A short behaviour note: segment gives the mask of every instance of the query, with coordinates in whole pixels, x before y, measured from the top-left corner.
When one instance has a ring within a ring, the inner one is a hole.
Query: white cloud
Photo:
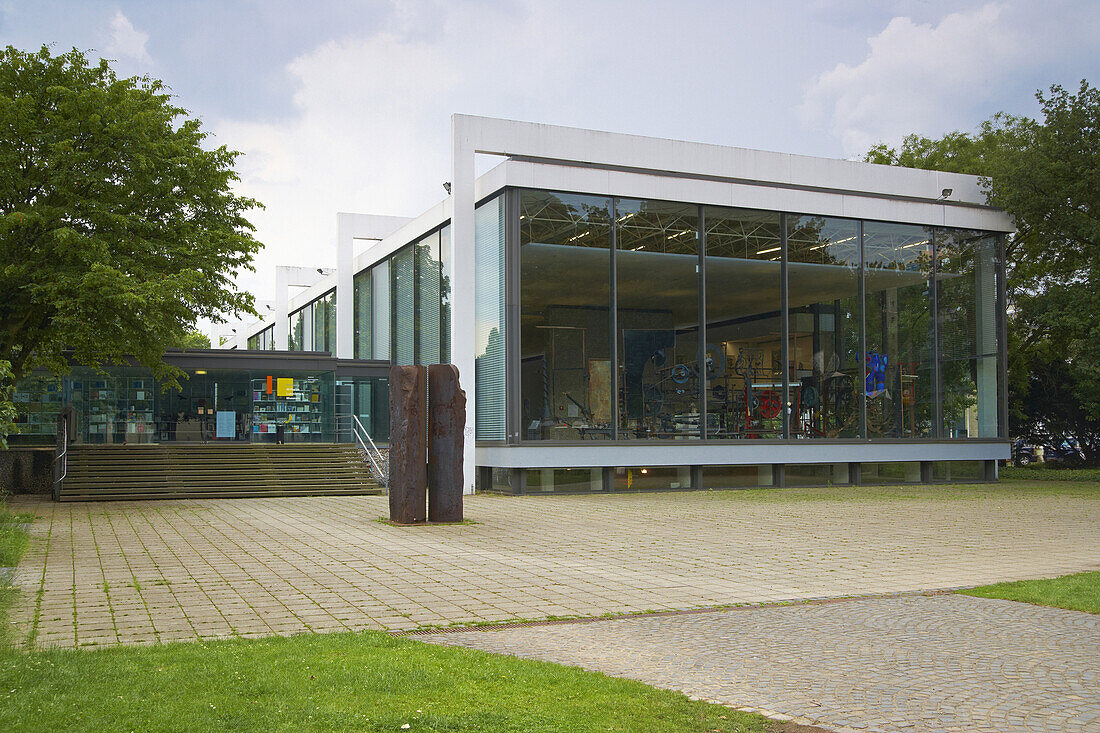
[[[1026,59],[1025,51],[1016,35],[1005,26],[1001,4],[988,4],[975,10],[949,14],[936,25],[916,23],[907,17],[894,17],[880,34],[868,39],[870,50],[865,59],[855,67],[842,63],[819,75],[805,91],[798,113],[806,124],[824,128],[839,138],[846,155],[858,155],[880,140],[894,144],[911,132],[935,136],[956,129],[970,130],[983,116],[974,114],[997,93],[999,84],[1014,73],[1014,68]]]
[[[110,24],[110,37],[106,49],[107,53],[145,63],[152,62],[146,48],[149,35],[136,29],[131,22],[121,11],[117,11]]]
[[[267,209],[250,216],[266,249],[256,259],[257,272],[239,277],[239,284],[262,298],[273,297],[273,267],[279,264],[330,266],[335,264],[335,214],[339,211],[415,216],[445,196],[441,183],[449,179],[450,115],[454,112],[514,117],[516,107],[526,109],[528,119],[546,120],[546,107],[588,93],[590,87],[577,81],[585,72],[579,47],[586,43],[584,31],[575,31],[569,18],[543,11],[539,6],[496,8],[427,3],[403,7],[388,27],[372,34],[328,41],[293,60],[285,69],[296,84],[294,116],[271,123],[224,119],[213,123],[217,142],[246,153],[237,163],[241,175],[240,192],[262,201]],[[437,29],[425,35],[424,27]]]

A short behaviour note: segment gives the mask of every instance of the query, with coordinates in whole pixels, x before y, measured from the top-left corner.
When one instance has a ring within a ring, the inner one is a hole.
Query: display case
[[[33,377],[21,381],[13,396],[18,416],[16,422],[18,433],[22,440],[35,443],[52,441],[57,431],[57,417],[64,405],[63,385],[61,378],[45,377]]]
[[[252,425],[253,439],[262,442],[275,440],[277,426],[281,424],[285,426],[284,434],[287,441],[320,441],[324,432],[324,405],[322,399],[322,380],[317,377],[282,377],[252,379]]]

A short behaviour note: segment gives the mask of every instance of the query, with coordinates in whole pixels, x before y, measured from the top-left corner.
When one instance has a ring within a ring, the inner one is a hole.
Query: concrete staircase
[[[262,445],[209,443],[118,446],[69,446],[67,473],[58,498],[63,501],[130,500],[164,498],[210,498],[382,494],[367,465],[353,446],[338,444],[312,444]]]

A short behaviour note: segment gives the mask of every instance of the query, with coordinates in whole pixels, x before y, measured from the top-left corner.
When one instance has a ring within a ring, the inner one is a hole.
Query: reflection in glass
[[[610,200],[606,198],[538,191],[520,192],[520,253],[521,435],[527,440],[569,440],[609,438],[612,434],[610,307]]]
[[[440,282],[439,233],[435,232],[414,243],[416,273],[417,301],[417,315],[416,338],[417,342],[416,363],[425,365],[440,363]]]
[[[613,482],[613,491],[632,491],[678,489],[692,489],[691,476],[691,468],[687,466],[662,466],[660,467],[619,467],[614,469]]]
[[[450,241],[450,226],[448,223],[440,232],[440,282],[439,291],[440,313],[440,363],[450,363],[451,355],[450,347],[451,331],[451,264]]]
[[[371,272],[367,270],[355,275],[353,283],[354,344],[354,359],[367,359],[372,358],[372,344],[371,315],[372,311]]]
[[[864,242],[866,305],[866,373],[864,389],[866,393],[868,437],[907,438],[933,436],[932,334],[930,282],[932,275],[933,250],[931,232],[925,227],[867,221],[864,225]]]
[[[304,326],[304,313],[300,310],[288,316],[288,350],[293,351],[299,351],[304,350],[305,329]]]
[[[783,430],[782,406],[781,269],[782,244],[779,213],[707,206],[705,210],[706,234],[707,401],[708,417],[707,438],[781,438]]]
[[[394,363],[398,365],[411,365],[416,363],[415,354],[415,303],[414,252],[413,247],[409,245],[395,253],[391,259],[391,288],[393,331],[392,336]]]
[[[936,229],[938,266],[937,287],[940,376],[942,388],[943,422],[942,436],[948,438],[997,437],[999,432],[998,409],[998,348],[996,330],[996,240],[994,236],[969,230]]]
[[[526,470],[526,493],[569,492],[603,491],[603,471],[599,468],[537,468]]]
[[[371,333],[372,351],[370,358],[381,360],[390,360],[391,314],[390,281],[390,261],[386,259],[379,262],[373,266],[370,272],[372,305],[371,310]]]
[[[859,360],[860,312],[859,287],[860,247],[858,221],[812,216],[789,216],[787,220],[788,235],[789,367],[791,414],[790,435],[797,438],[859,438],[860,426],[859,383],[861,379]]]
[[[499,195],[474,210],[475,276],[474,290],[475,296],[475,362],[476,438],[483,440],[503,440],[506,436],[506,396],[505,299],[505,216],[504,195]]]
[[[702,386],[699,350],[699,312],[698,206],[655,201],[621,199],[616,201],[617,346],[619,355],[619,439],[700,437],[700,419],[702,411]]]

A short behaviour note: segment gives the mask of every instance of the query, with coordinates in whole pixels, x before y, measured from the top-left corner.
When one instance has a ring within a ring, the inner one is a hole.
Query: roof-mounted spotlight
[[[324,269],[322,268],[317,268],[316,271],[320,274],[324,274]]]
[[[940,200],[945,200],[951,196],[954,190],[950,188],[944,188],[941,192]]]
[[[451,193],[451,182],[445,182],[442,184],[445,191],[448,195]]]

